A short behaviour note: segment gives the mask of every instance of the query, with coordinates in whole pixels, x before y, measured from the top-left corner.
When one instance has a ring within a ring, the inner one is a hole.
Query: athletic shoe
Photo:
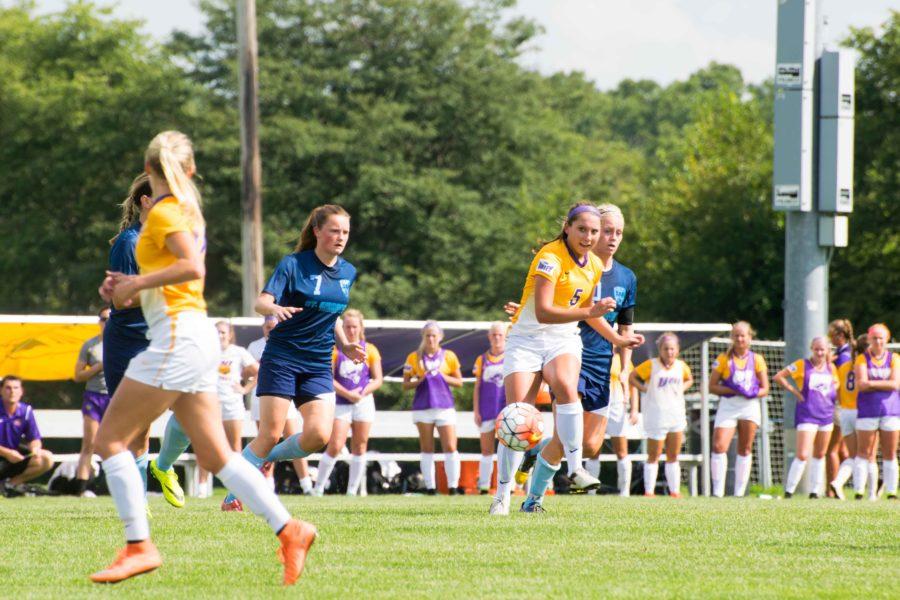
[[[528,479],[530,473],[536,461],[537,455],[530,452],[526,452],[514,475],[515,483],[521,486],[524,486]]]
[[[656,495],[655,493],[651,492],[646,492],[642,495],[644,495],[644,497],[655,497]]]
[[[668,495],[672,498],[680,499],[682,496],[680,492],[672,492]]]
[[[450,496],[454,496],[459,495],[460,491],[456,488],[452,487],[448,488],[448,495]]]
[[[277,552],[279,558],[284,565],[283,585],[293,585],[302,574],[305,564],[307,553],[317,537],[317,530],[312,524],[292,518],[278,535],[281,545]]]
[[[141,542],[127,544],[119,553],[115,561],[107,568],[90,575],[90,579],[96,583],[116,583],[137,575],[149,572],[161,566],[162,562],[158,550],[150,540],[145,540]]]
[[[864,498],[864,494],[859,492],[856,492],[855,495],[855,500],[863,500]]]
[[[898,497],[897,493],[888,493],[886,497],[887,500],[896,500],[899,498]]]
[[[480,488],[479,490],[479,494],[482,495],[486,495],[490,493],[489,490],[489,488]]]
[[[495,497],[489,509],[489,515],[508,516],[509,512],[509,499],[499,500]]]
[[[546,511],[540,503],[536,502],[531,502],[530,504],[527,500],[520,506],[520,512],[525,513],[530,513],[534,514],[541,513],[546,513]]]
[[[242,503],[237,497],[232,500],[228,502],[227,498],[221,503],[221,510],[225,512],[243,512],[243,508]]]
[[[597,478],[589,474],[583,467],[579,467],[568,477],[572,484],[572,489],[584,491],[600,488],[601,482]]]
[[[436,489],[430,488],[425,490],[425,495],[432,496],[436,495]]]
[[[813,492],[809,494],[809,499],[819,499],[819,495],[817,493]]]
[[[832,491],[837,499],[844,501],[846,498],[842,487],[837,486],[834,482],[829,483],[829,487]]]
[[[790,499],[793,495],[793,493],[791,492],[785,491],[783,497],[786,499]]]
[[[154,478],[158,480],[161,486],[164,497],[168,503],[174,507],[179,508],[183,507],[185,503],[184,493],[179,483],[177,474],[171,466],[166,472],[158,468],[155,458],[149,464],[149,469]]]

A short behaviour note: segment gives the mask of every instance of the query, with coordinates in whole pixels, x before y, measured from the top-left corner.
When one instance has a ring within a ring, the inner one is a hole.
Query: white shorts
[[[875,431],[879,430],[886,431],[900,431],[900,416],[885,416],[873,418],[856,418],[856,431]]]
[[[577,333],[573,335],[546,334],[526,335],[511,334],[508,338],[504,355],[503,373],[505,377],[513,373],[526,372],[532,373],[541,371],[543,367],[559,356],[566,354],[571,354],[577,357],[580,363],[582,348],[582,342],[580,337]]]
[[[124,376],[153,387],[186,393],[216,393],[218,378],[218,366],[221,350],[216,329],[204,312],[186,311],[161,319],[148,330],[149,347],[131,360]]]
[[[239,420],[243,421],[246,413],[243,396],[237,395],[223,396],[219,396],[223,421]]]
[[[608,418],[606,432],[610,437],[625,437],[626,430],[630,424],[628,420],[629,415],[624,402],[623,393],[620,386],[617,386],[618,392],[611,388],[609,402],[607,406],[601,409],[591,412]]]
[[[838,417],[838,421],[841,431],[841,435],[845,437],[854,434],[856,430],[857,413],[857,409],[851,409],[839,408]]]
[[[252,420],[256,422],[260,421],[259,408],[259,398],[255,394],[251,396],[251,407],[250,411]],[[302,428],[302,418],[293,402],[290,403],[286,419],[291,420],[298,419]]]
[[[496,422],[495,418],[490,420],[483,421],[479,429],[480,433],[487,433],[495,431]]]
[[[430,423],[439,426],[456,425],[456,412],[454,408],[430,408],[432,409],[416,410],[413,411],[413,423]]]
[[[744,420],[751,421],[758,425],[761,423],[761,405],[759,399],[747,399],[743,397],[724,397],[720,399],[715,418],[714,427],[719,428],[736,428],[738,421]]]
[[[374,422],[376,409],[373,396],[371,394],[364,397],[358,402],[354,404],[336,404],[335,409],[335,419],[339,419],[348,422]]]
[[[682,424],[652,427],[645,427],[645,435],[648,440],[661,441],[665,439],[669,433],[683,433],[686,429],[686,423],[682,423]]]
[[[801,423],[796,426],[796,431],[813,432],[829,432],[833,431],[834,426],[833,422],[826,425],[819,425],[812,423]]]

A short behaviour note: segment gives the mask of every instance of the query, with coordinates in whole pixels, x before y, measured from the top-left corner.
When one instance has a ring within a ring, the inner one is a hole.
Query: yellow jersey
[[[713,370],[719,373],[722,380],[728,379],[732,376],[730,362],[727,353],[720,353],[717,358]],[[761,374],[767,371],[767,365],[763,356],[760,353],[752,352],[755,359],[754,370],[757,374]],[[733,361],[738,369],[745,369],[748,356],[741,358],[733,355]]]
[[[610,387],[620,383],[623,369],[622,370],[621,358],[619,352],[614,352],[610,368]],[[630,360],[628,364],[629,368],[629,371],[633,369],[633,365]]]
[[[452,350],[444,349],[442,357],[438,356],[442,353],[440,352],[432,357],[424,355],[419,359],[417,352],[411,352],[407,357],[403,370],[420,379],[424,377],[427,372],[439,371],[447,375],[451,375],[455,372],[461,369],[461,365],[456,354]]]
[[[786,367],[798,390],[803,391],[806,368],[806,359],[798,359]],[[829,362],[827,368],[819,373],[826,377],[826,382],[829,375],[832,380],[836,389],[840,389],[840,381],[836,367]]]
[[[135,257],[142,275],[162,270],[175,262],[176,258],[166,246],[166,239],[168,235],[178,232],[187,232],[195,239],[199,253],[205,254],[205,239],[201,233],[196,233],[176,196],[168,195],[158,200],[149,212],[135,247]],[[206,311],[206,305],[203,295],[204,283],[203,278],[191,281],[142,290],[140,296],[142,310],[148,325],[152,326],[164,317],[171,317],[182,311]]]
[[[534,294],[536,277],[543,277],[554,284],[553,306],[565,308],[576,308],[590,305],[594,300],[594,294],[603,272],[602,261],[590,251],[582,261],[578,261],[569,249],[565,241],[560,239],[549,243],[542,247],[535,256],[529,268],[520,302],[520,308],[512,318],[513,324],[512,333],[531,335],[538,333],[570,334],[579,335],[577,322],[558,324],[543,324],[538,321],[535,313]]]
[[[855,380],[854,363],[852,356],[852,352],[848,346],[844,346],[838,350],[838,355],[834,363],[836,367],[839,380],[838,395],[839,406],[844,409],[855,410],[857,407],[857,388]]]

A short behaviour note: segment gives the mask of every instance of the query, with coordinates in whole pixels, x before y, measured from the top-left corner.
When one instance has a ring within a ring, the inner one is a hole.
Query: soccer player
[[[278,321],[274,316],[268,316],[263,321],[262,330],[263,336],[252,342],[248,345],[247,350],[258,363],[264,351],[269,334]],[[313,491],[313,483],[309,474],[307,458],[298,458],[291,461],[303,495],[311,495]],[[287,438],[297,433],[302,429],[300,415],[293,403],[289,405],[282,437]],[[257,386],[253,386],[251,397],[251,418],[259,429],[259,398],[257,394]],[[222,510],[243,510],[239,503],[225,504],[223,501]],[[265,471],[267,478],[271,477],[270,482],[274,487],[274,472]]]
[[[801,479],[811,452],[810,469],[810,498],[818,498],[824,479],[825,472],[823,462],[833,427],[834,410],[839,384],[837,369],[829,360],[830,348],[828,339],[820,336],[813,339],[811,345],[811,356],[807,359],[798,359],[774,375],[774,381],[796,397],[795,417],[797,453],[791,464],[785,485],[785,497],[790,498],[794,493]]]
[[[147,324],[140,306],[140,298],[134,297],[128,306],[121,306],[112,301],[111,290],[108,285],[111,279],[107,279],[99,290],[101,297],[112,305],[110,317],[103,330],[103,342],[102,351],[103,371],[109,396],[114,395],[132,358],[146,350],[149,344]],[[145,489],[148,469],[160,483],[164,496],[168,503],[177,508],[184,506],[184,494],[172,465],[189,444],[189,440],[174,415],[169,418],[158,458],[154,461],[149,461],[149,428],[136,437],[129,447],[134,455]],[[121,205],[122,213],[119,232],[110,242],[109,271],[126,275],[138,275],[138,266],[135,256],[135,248],[141,229],[153,204],[149,176],[144,172],[133,179],[128,194]],[[76,484],[82,493],[88,483],[86,479],[77,479]]]
[[[110,308],[104,307],[98,314],[100,332],[98,336],[88,339],[82,346],[75,366],[74,381],[86,383],[82,404],[83,424],[83,435],[72,495],[82,496],[91,477],[94,439],[98,428],[109,401],[108,390],[103,372],[103,331],[110,314]]]
[[[838,396],[839,406],[834,430],[830,439],[826,463],[829,485],[829,492],[839,499],[845,499],[843,487],[852,475],[856,451],[856,399],[857,391],[853,366],[857,350],[852,325],[848,319],[838,319],[829,323],[829,336],[831,342],[837,350],[833,358],[839,379]]]
[[[261,358],[257,389],[260,409],[258,436],[244,448],[243,456],[258,468],[267,471],[271,463],[302,458],[323,448],[331,437],[335,408],[335,389],[333,383],[331,356],[335,345],[353,361],[364,361],[366,356],[361,344],[346,342],[339,318],[347,307],[351,288],[356,278],[356,268],[341,257],[349,238],[350,216],[342,207],[329,204],[313,208],[303,228],[295,251],[281,260],[256,301],[255,309],[261,315],[279,320],[270,333]],[[299,408],[303,421],[303,430],[280,441],[291,402]],[[235,495],[229,494],[225,503],[235,503]]]
[[[7,375],[0,382],[0,396],[2,403],[0,410],[0,498],[6,485],[18,485],[37,478],[53,467],[53,455],[42,447],[41,437],[31,405],[21,401],[24,393],[21,379],[13,375]]]
[[[737,429],[738,437],[734,496],[744,496],[751,472],[753,443],[761,418],[760,400],[769,394],[769,381],[767,367],[763,356],[750,351],[750,344],[755,333],[749,323],[740,321],[733,325],[731,332],[731,345],[726,352],[718,356],[709,383],[709,392],[721,396],[715,419],[711,463],[711,476],[714,497],[724,496],[727,467],[727,451]]]
[[[658,472],[658,461],[664,447],[666,454],[665,474],[669,495],[676,498],[680,497],[680,485],[681,473],[678,458],[687,424],[684,393],[693,385],[693,377],[687,364],[678,358],[680,350],[680,341],[676,334],[667,331],[657,338],[658,357],[643,362],[634,369],[629,376],[629,385],[645,394],[642,404],[643,422],[647,438],[648,459],[644,466],[645,496],[654,496]]]
[[[527,275],[519,308],[514,316],[504,359],[504,380],[507,404],[524,401],[533,404],[542,380],[546,380],[556,397],[555,426],[554,435],[537,457],[528,498],[521,508],[527,512],[543,512],[541,501],[564,456],[569,466],[568,473],[574,488],[584,490],[598,487],[600,482],[582,467],[583,410],[577,390],[582,348],[577,322],[600,317],[614,307],[614,300],[595,302],[595,295],[603,270],[603,263],[591,251],[599,239],[601,226],[601,212],[589,203],[578,203],[568,211],[562,231],[553,241],[542,246],[533,259]],[[508,516],[513,472],[522,454],[513,451],[501,444],[498,448],[498,490],[490,508],[490,514]]]
[[[208,321],[203,293],[206,242],[205,225],[200,207],[200,195],[191,178],[195,171],[194,154],[190,140],[181,132],[164,131],[150,142],[144,158],[154,198],[134,250],[141,275],[110,274],[104,286],[111,291],[114,304],[127,307],[139,294],[150,337],[149,347],[132,360],[112,399],[97,434],[96,448],[102,459],[109,489],[124,527],[127,544],[110,566],[90,576],[93,582],[114,583],[157,568],[162,564],[160,554],[151,541],[141,478],[128,445],[168,408],[172,408],[192,441],[199,465],[214,474],[255,513],[263,517],[281,540],[280,556],[284,563],[284,584],[293,584],[302,572],[306,555],[316,536],[315,526],[291,518],[259,472],[229,448],[222,426],[218,399],[215,394],[219,352],[215,329]]]
[[[862,499],[867,476],[869,481],[869,500],[877,499],[878,470],[876,461],[877,449],[876,442],[880,439],[884,485],[884,490],[889,499],[897,499],[898,473],[897,451],[900,432],[900,357],[885,348],[891,334],[886,325],[880,323],[872,326],[867,330],[868,349],[856,358],[854,369],[858,389],[857,404],[857,453],[854,469],[854,489],[857,499]]]
[[[434,428],[437,427],[445,460],[444,467],[450,496],[458,494],[461,465],[457,449],[456,414],[451,387],[461,387],[463,382],[460,363],[455,353],[440,346],[445,333],[435,321],[428,321],[423,328],[421,341],[417,350],[409,354],[403,369],[402,390],[415,390],[413,402],[413,420],[418,430],[421,456],[420,463],[427,494],[434,495],[436,486],[434,470]]]
[[[506,404],[503,383],[503,365],[508,325],[502,322],[494,322],[488,332],[489,350],[476,358],[473,370],[476,380],[473,390],[473,412],[475,423],[480,432],[480,442],[481,456],[479,468],[478,488],[481,494],[488,494],[493,472],[495,448],[495,431],[496,417]]]
[[[361,485],[365,485],[364,478],[366,471],[366,453],[370,430],[375,418],[375,404],[373,394],[383,383],[381,356],[375,345],[365,340],[364,316],[359,310],[349,309],[343,314],[342,325],[347,342],[360,344],[367,358],[362,362],[353,361],[335,347],[332,356],[334,386],[337,396],[337,401],[331,437],[319,463],[315,495],[322,495],[332,472],[336,459],[346,443],[348,432],[352,429],[350,470],[346,495],[356,496]]]

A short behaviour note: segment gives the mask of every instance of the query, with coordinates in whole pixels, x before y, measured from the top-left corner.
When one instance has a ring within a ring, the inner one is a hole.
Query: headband
[[[588,204],[582,204],[584,205],[579,205],[570,210],[567,216],[567,222],[571,221],[580,214],[587,212],[599,217],[602,216],[600,212],[597,208],[592,205]]]
[[[885,333],[885,337],[889,339],[891,336],[890,331],[886,325],[881,323],[873,325],[867,330],[867,335],[871,336],[876,331],[880,330]]]

